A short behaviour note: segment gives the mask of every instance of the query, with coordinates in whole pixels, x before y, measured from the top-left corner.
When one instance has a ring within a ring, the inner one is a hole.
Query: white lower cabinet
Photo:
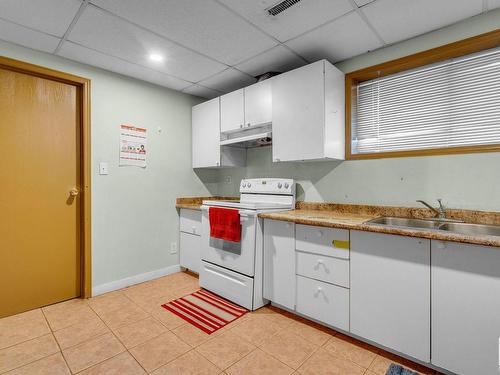
[[[347,331],[349,330],[349,290],[345,288],[334,285],[317,280],[297,275],[297,296],[296,311],[299,313],[334,327]]]
[[[350,231],[350,327],[352,333],[425,362],[430,362],[430,240],[418,238],[358,231]]]
[[[295,223],[265,219],[264,222],[264,270],[263,297],[289,309],[295,309],[296,282],[295,247]]]
[[[432,364],[462,375],[495,375],[499,374],[500,350],[500,248],[496,248],[450,242],[432,241]]]
[[[181,232],[180,235],[180,265],[196,273],[200,274],[201,262],[200,251],[201,241],[201,237],[197,235]]]
[[[179,243],[180,265],[194,272],[199,274],[201,269],[201,256],[200,252],[201,246],[201,211],[186,209],[180,209],[180,234]]]

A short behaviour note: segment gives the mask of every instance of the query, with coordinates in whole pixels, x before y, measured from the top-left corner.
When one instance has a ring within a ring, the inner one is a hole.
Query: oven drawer
[[[248,215],[240,214],[241,230],[241,241],[237,243],[214,238],[210,237],[209,211],[204,210],[202,216],[201,256],[202,260],[212,263],[248,276],[254,276],[255,270],[255,259],[256,237],[257,217],[253,215]]]
[[[192,234],[200,236],[201,234],[201,211],[186,209],[180,209],[180,231],[183,232]]]
[[[303,276],[338,285],[349,289],[349,259],[336,258],[315,254],[301,252],[297,250],[296,254],[297,258],[297,274]]]
[[[342,330],[349,331],[349,290],[344,288],[319,281],[300,276],[297,276],[297,298],[296,311],[301,314]]]
[[[253,278],[242,275],[218,266],[202,261],[202,267],[199,280],[200,286],[226,299],[250,310],[253,308]]]
[[[307,252],[348,259],[349,257],[349,230],[321,227],[304,225],[296,225],[296,249]]]

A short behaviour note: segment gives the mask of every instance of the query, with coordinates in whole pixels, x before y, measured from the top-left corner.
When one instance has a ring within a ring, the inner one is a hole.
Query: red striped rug
[[[162,305],[162,307],[175,314],[208,334],[211,334],[231,322],[237,319],[249,311],[224,299],[214,294],[202,289],[178,299],[169,302]]]

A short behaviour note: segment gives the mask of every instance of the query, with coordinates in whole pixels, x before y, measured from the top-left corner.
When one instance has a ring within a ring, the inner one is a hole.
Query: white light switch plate
[[[99,165],[99,174],[102,175],[107,175],[109,174],[109,170],[108,163],[106,162],[100,162]]]

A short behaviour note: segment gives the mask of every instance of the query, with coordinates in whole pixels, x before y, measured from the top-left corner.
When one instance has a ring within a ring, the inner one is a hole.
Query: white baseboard
[[[109,292],[144,282],[167,275],[181,271],[180,264],[171,266],[156,270],[136,275],[122,279],[99,285],[92,287],[92,296],[97,296]]]

